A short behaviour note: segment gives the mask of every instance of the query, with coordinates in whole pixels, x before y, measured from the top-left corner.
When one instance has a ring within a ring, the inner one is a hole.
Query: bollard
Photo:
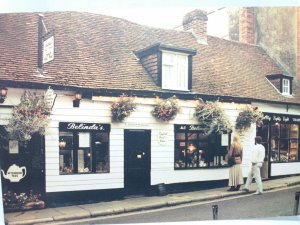
[[[214,205],[212,206],[213,214],[213,220],[217,220],[218,218],[218,205]]]
[[[299,203],[300,191],[296,191],[295,195],[295,199],[294,210],[293,215],[297,215],[298,213]]]

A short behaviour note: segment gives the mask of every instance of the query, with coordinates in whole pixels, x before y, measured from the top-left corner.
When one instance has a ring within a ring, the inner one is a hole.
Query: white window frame
[[[164,51],[162,53],[162,89],[188,91],[188,82],[189,78],[188,69],[188,55],[186,54]]]
[[[285,95],[290,95],[290,80],[288,79],[283,78],[282,81],[282,94]]]

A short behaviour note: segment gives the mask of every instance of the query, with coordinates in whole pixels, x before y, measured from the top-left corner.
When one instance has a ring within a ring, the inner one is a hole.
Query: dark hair
[[[255,139],[255,144],[261,144],[262,143],[262,139],[261,136],[256,136]]]

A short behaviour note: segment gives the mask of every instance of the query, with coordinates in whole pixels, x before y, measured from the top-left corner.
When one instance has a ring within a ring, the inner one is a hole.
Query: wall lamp
[[[7,96],[8,89],[4,87],[1,87],[0,90],[0,103],[3,103],[5,100]]]
[[[75,94],[75,99],[73,101],[73,107],[79,107],[80,103],[80,101],[82,98],[82,94],[78,92]]]

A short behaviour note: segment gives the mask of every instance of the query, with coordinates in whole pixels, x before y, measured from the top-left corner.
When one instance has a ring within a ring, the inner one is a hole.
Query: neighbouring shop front
[[[295,174],[299,174],[300,170],[299,151],[299,142],[300,116],[287,115],[270,113],[264,113],[265,117],[262,126],[257,128],[257,135],[260,135],[263,139],[263,143],[265,147],[266,151],[265,166],[264,170],[268,177],[284,175]]]

